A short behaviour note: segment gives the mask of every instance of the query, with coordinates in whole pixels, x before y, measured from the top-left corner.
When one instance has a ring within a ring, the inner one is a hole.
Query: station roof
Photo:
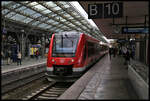
[[[116,1],[118,2],[122,2],[123,4],[123,17],[112,19],[114,18],[101,18],[93,19],[93,20],[98,27],[104,35],[105,37],[106,35],[107,39],[124,39],[128,37],[136,37],[136,35],[131,34],[125,35],[127,34],[122,34],[121,31],[122,27],[132,27],[147,26],[148,28],[149,24],[149,1],[144,1],[140,0],[142,1]],[[89,2],[79,1],[80,4],[87,13],[88,11],[88,4],[98,4],[111,3],[115,1],[106,1],[100,0],[98,1],[91,1]],[[117,29],[117,33],[116,31]]]
[[[94,29],[92,25],[68,2],[60,1],[53,2],[51,1],[38,1],[34,2],[28,1],[2,1],[2,7],[1,14],[2,12],[2,17],[4,20],[5,21],[8,19],[12,21],[19,22],[23,23],[24,24],[32,26],[34,28],[39,28],[49,32],[53,32],[70,31],[76,31],[83,32],[92,36],[100,40],[103,40],[103,42],[108,42],[102,37],[103,35],[98,29]]]

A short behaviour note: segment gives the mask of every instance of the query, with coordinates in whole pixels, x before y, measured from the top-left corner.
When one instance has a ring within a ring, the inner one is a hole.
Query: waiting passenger
[[[3,65],[4,58],[4,54],[2,50],[1,52],[1,56],[2,58],[1,62]]]
[[[130,54],[129,50],[127,50],[126,55],[125,59],[126,57],[126,63],[127,65],[130,64]]]
[[[127,49],[124,45],[122,48],[122,52],[124,56],[125,56],[125,55],[127,51]]]
[[[36,59],[38,60],[39,55],[39,51],[37,50],[35,53]]]
[[[6,53],[8,54],[7,57],[8,55],[7,60],[7,64],[10,65],[11,57],[11,52],[9,51]]]
[[[109,48],[109,52],[110,58],[111,60],[112,48]]]
[[[117,54],[118,50],[119,49],[115,48],[113,50],[113,56],[114,58]]]
[[[124,45],[122,48],[122,51],[124,59],[124,66],[126,63],[126,57],[127,49]]]

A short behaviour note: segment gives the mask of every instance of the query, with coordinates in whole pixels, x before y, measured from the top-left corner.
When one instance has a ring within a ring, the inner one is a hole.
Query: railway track
[[[40,72],[42,73],[32,75],[27,77],[16,80],[13,81],[5,84],[1,85],[2,89],[1,93],[4,94],[5,94],[14,90],[15,89],[19,88],[34,81],[42,78],[46,78],[45,74],[44,73],[46,72]]]
[[[53,99],[57,99],[60,95],[64,93],[64,91],[68,89],[73,83],[74,82],[51,82],[47,84],[47,85],[40,89],[34,92],[30,95],[22,99],[23,100],[44,100]]]

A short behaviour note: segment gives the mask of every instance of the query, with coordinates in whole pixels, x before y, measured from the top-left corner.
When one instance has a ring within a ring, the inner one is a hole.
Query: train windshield
[[[70,35],[65,34],[61,35],[55,35],[53,43],[53,47],[52,56],[55,57],[74,57],[75,55],[76,50],[79,37],[79,35]]]

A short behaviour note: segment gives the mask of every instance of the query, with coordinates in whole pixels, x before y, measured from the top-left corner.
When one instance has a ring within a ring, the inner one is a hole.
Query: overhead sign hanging
[[[96,4],[88,4],[88,19],[92,19],[103,18],[118,18],[123,16],[123,3],[121,2],[112,2],[114,3],[110,3]]]
[[[149,28],[147,27],[122,27],[122,34],[148,34],[148,32]]]

